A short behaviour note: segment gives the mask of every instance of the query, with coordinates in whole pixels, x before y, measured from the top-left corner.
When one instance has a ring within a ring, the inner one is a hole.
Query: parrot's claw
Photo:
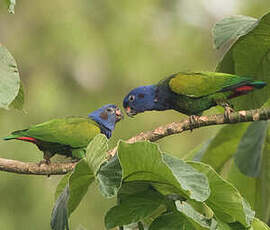
[[[38,164],[39,167],[43,164],[49,165],[51,163],[49,159],[43,159],[45,160],[41,160]]]
[[[190,125],[189,123],[190,129],[191,133],[193,129],[196,128],[197,128],[197,124],[198,122],[199,116],[195,115],[191,115],[189,118],[189,121]]]
[[[230,114],[234,112],[235,112],[231,105],[230,105],[226,103],[224,106],[225,112],[224,111],[224,116],[226,120],[230,120]]]

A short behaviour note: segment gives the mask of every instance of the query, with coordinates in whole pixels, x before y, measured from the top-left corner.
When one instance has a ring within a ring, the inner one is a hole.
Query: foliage
[[[23,86],[20,82],[20,79],[18,70],[17,65],[15,60],[6,48],[0,43],[0,108],[8,109],[9,107],[13,107],[17,109],[22,109],[23,104],[24,100]]]
[[[120,141],[117,147],[117,154],[109,160],[104,160],[108,149],[108,141],[104,135],[97,136],[87,147],[86,156],[78,162],[73,172],[63,177],[57,187],[55,195],[55,203],[51,218],[51,227],[55,230],[69,229],[68,219],[80,203],[87,192],[90,184],[95,181],[98,185],[101,193],[107,198],[116,197],[118,203],[105,214],[105,225],[107,229],[125,225],[136,224],[141,229],[159,230],[164,229],[217,230],[236,230],[244,229],[253,230],[270,229],[259,218],[266,222],[270,221],[270,212],[269,185],[270,175],[268,171],[270,153],[270,131],[268,122],[262,121],[249,124],[228,125],[221,128],[218,133],[188,155],[189,161],[183,160],[162,152],[157,145],[146,141],[130,144]],[[228,48],[217,68],[218,71],[251,76],[255,79],[266,81],[270,86],[269,73],[270,75],[268,52],[270,44],[270,13],[258,20],[250,17],[240,16],[227,18],[217,23],[213,31],[215,46],[219,49],[223,47]],[[22,109],[24,98],[24,90],[19,78],[16,62],[7,50],[1,44],[0,49],[0,107],[7,109],[13,107],[17,109]],[[237,109],[242,108],[256,108],[261,106],[270,98],[268,87],[253,95],[241,98],[234,99],[233,103]],[[9,11],[14,13],[15,0],[9,0]],[[190,161],[193,157],[197,161]]]
[[[12,14],[15,14],[15,10],[16,0],[5,0],[8,6],[8,12]]]
[[[235,229],[229,225],[238,223],[244,229],[249,229],[254,221],[254,213],[248,204],[233,185],[229,183],[220,176],[208,165],[195,161],[186,162],[161,152],[156,144],[145,141],[131,144],[120,141],[118,147],[118,155],[102,165],[99,171],[97,171],[96,182],[101,184],[100,188],[103,194],[111,196],[116,195],[119,203],[110,209],[105,216],[105,225],[108,230],[117,226],[127,225],[140,222],[152,229],[164,229],[164,225],[169,229],[178,229],[182,226],[188,226],[192,229],[210,229],[215,223],[227,226],[227,229]],[[67,200],[62,198],[66,192],[65,189],[56,201],[56,207],[58,206],[59,210],[53,212],[53,218],[52,223],[64,222],[62,218],[55,222],[54,217],[60,216],[66,210],[66,206],[59,202],[61,198],[66,204]],[[77,200],[81,200],[81,193],[77,193],[72,199]],[[77,167],[73,173],[74,178],[80,178],[75,176],[79,169]],[[107,173],[112,171],[112,164],[115,173]],[[109,183],[115,189],[110,189]],[[60,182],[61,187],[66,183]],[[69,210],[74,210],[67,205]],[[52,229],[64,229],[64,227]],[[67,181],[65,176],[63,181]],[[101,172],[102,177],[98,176]],[[213,213],[209,215],[206,213]]]
[[[108,148],[107,139],[104,135],[100,134],[95,137],[91,142],[87,148],[86,156],[77,163],[75,168],[73,172],[68,174],[62,178],[57,188],[55,196],[56,200],[51,219],[51,227],[55,230],[68,228],[68,218],[71,214],[77,207],[85,195],[87,191],[89,186],[94,180],[95,175],[102,161],[104,160],[106,152]]]
[[[236,38],[234,33],[230,34],[230,39],[222,32],[223,27],[227,30],[230,29],[236,33],[238,38],[226,53],[218,65],[216,70],[219,72],[223,72],[252,77],[254,79],[265,81],[270,85],[270,80],[269,75],[270,71],[268,53],[270,46],[270,13],[268,13],[258,20],[253,19],[253,20],[248,17],[240,17],[241,21],[239,23],[239,17],[227,19],[224,19],[214,27],[214,40],[218,41],[222,44],[228,40],[235,40]],[[261,90],[255,94],[251,94],[246,96],[233,99],[232,102],[236,109],[248,109],[261,107],[268,99],[270,95],[270,92],[266,86],[265,89]],[[237,32],[235,24],[240,25],[241,33]],[[226,36],[226,39],[222,40],[220,37]]]

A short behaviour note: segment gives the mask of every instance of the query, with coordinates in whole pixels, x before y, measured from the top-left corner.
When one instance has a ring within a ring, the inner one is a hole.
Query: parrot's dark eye
[[[107,108],[106,111],[110,113],[114,112],[113,111],[113,109],[111,108]]]
[[[135,100],[135,96],[134,95],[130,95],[128,98],[129,101],[132,102]]]

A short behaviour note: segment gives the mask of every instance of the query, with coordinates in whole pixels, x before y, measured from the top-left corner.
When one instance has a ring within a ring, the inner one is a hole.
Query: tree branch
[[[127,140],[128,143],[133,143],[139,141],[148,140],[152,142],[156,141],[170,135],[178,134],[191,129],[203,127],[207,126],[227,124],[233,124],[243,122],[249,122],[261,120],[266,120],[270,119],[270,109],[259,109],[255,110],[252,110],[235,112],[230,114],[230,118],[226,119],[223,114],[212,115],[208,116],[203,116],[199,117],[192,125],[189,119],[186,119],[179,122],[175,122],[162,126],[150,131],[143,132]],[[77,163],[52,163],[49,165],[42,164],[40,167],[37,163],[27,163],[8,159],[0,158],[0,171],[3,171],[21,174],[44,175],[61,175],[73,170],[76,164]],[[116,152],[116,147],[108,152],[110,155],[114,155]]]

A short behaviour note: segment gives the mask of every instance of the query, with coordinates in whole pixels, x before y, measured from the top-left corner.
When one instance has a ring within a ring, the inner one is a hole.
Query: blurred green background
[[[175,72],[191,70],[214,70],[220,56],[213,48],[211,30],[214,23],[225,16],[240,14],[259,17],[270,9],[270,0],[154,0],[118,0],[36,1],[25,1],[17,0],[16,15],[9,15],[3,0],[0,9],[0,42],[8,48],[17,61],[25,90],[25,112],[14,111],[0,111],[0,136],[4,136],[14,130],[23,128],[52,118],[79,115],[85,116],[90,112],[105,104],[111,103],[122,104],[122,99],[129,90],[140,85],[151,84]],[[54,200],[54,193],[59,177],[26,176],[0,172],[0,229],[7,230],[42,230],[49,229],[49,222]],[[92,185],[89,192],[71,218],[71,229],[79,229],[82,225],[88,230],[104,229],[103,218],[105,213],[114,203],[115,199],[105,200],[99,193],[96,185]],[[164,112],[150,112],[139,115],[134,119],[127,118],[118,124],[111,141],[111,146],[115,145],[119,139],[126,139],[144,130],[148,130],[163,124],[182,119],[181,114],[171,111]],[[166,138],[159,142],[163,151],[175,154],[181,157],[197,145],[215,133],[219,127],[209,127]],[[12,141],[0,143],[0,157],[25,161],[39,162],[43,156],[36,147],[28,143]]]

